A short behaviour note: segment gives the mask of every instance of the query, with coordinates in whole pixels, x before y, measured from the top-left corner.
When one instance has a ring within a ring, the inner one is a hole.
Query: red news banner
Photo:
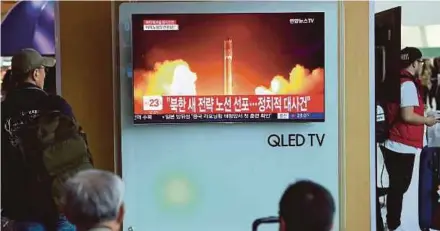
[[[226,113],[298,113],[311,112],[320,113],[324,111],[324,99],[323,95],[313,96],[309,95],[305,96],[279,95],[236,95],[232,96],[143,96],[143,109],[146,114],[194,114],[213,113],[217,114]]]

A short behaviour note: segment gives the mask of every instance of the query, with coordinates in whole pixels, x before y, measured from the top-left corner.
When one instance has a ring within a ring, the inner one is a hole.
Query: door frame
[[[373,85],[370,85],[370,97],[373,103],[371,111],[375,113],[371,115],[371,120],[372,130],[370,138],[372,140],[370,167],[370,172],[371,178],[370,182],[371,186],[370,190],[371,198],[371,230],[376,230],[377,226],[377,217],[382,215],[377,213],[376,209],[377,203],[376,204],[378,189],[377,191],[378,177],[377,172],[379,167],[378,164],[378,150],[376,141],[375,130],[377,108],[376,105],[376,72],[375,68],[376,40],[376,35],[375,31],[376,23],[376,16],[387,18],[391,16],[399,23],[398,30],[397,32],[388,31],[388,41],[397,35],[401,36],[401,18],[402,12],[400,6],[384,10],[376,13],[374,9],[374,3],[373,1],[372,10],[373,16],[370,23],[370,30],[372,30],[370,40],[370,49],[373,53],[370,56],[370,66],[372,74],[370,80]],[[396,75],[399,73],[398,64],[399,57],[397,57],[400,53],[399,53],[391,60],[396,60],[395,64],[391,66],[393,68],[387,68],[384,74],[384,77]],[[387,62],[389,52],[385,52],[386,56],[384,58],[384,62]],[[400,44],[395,52],[400,51]],[[395,18],[398,13],[400,18]],[[385,222],[381,216],[383,224]]]

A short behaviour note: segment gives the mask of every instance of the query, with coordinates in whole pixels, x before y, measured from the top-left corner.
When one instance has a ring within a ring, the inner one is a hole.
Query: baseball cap
[[[29,72],[42,66],[47,67],[53,67],[56,63],[55,59],[47,57],[43,57],[39,52],[33,49],[29,48],[24,48],[26,49],[23,49],[18,53],[12,57],[11,64],[12,73],[15,74],[24,74]]]
[[[421,58],[422,58],[422,53],[418,48],[412,47],[405,47],[405,48],[401,50],[401,63],[403,67],[407,67],[408,66],[415,61]]]

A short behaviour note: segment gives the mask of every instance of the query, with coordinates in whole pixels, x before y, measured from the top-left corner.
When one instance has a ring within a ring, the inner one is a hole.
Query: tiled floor
[[[420,152],[416,155],[412,179],[410,186],[408,190],[404,196],[402,216],[401,215],[402,229],[405,231],[415,231],[420,230],[418,222],[418,186],[419,172]],[[378,187],[388,187],[388,174],[383,163],[383,158],[379,148],[378,147],[377,156],[377,183]],[[386,207],[382,207],[382,217],[385,222],[386,215]],[[386,196],[379,199],[386,205]]]

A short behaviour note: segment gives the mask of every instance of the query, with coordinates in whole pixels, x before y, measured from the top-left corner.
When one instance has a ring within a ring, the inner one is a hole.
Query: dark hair
[[[438,74],[440,74],[440,57],[435,57],[433,60],[433,64],[434,68],[433,75]]]
[[[319,184],[309,181],[303,180],[305,181],[299,181],[291,185],[286,189],[279,202],[279,212],[280,218],[284,220],[286,231],[330,231],[332,227],[335,210],[335,202],[329,191]]]
[[[13,80],[13,82],[18,83],[16,84],[21,83],[22,83],[28,80],[29,77],[31,73],[32,73],[37,69],[32,69],[31,71],[24,73],[18,73],[12,72]]]
[[[11,70],[7,70],[3,78],[1,86],[1,90],[7,92],[11,91],[16,85],[16,83],[13,79]]]
[[[15,73],[11,70],[9,68],[5,74],[2,83],[2,88],[1,86],[2,91],[8,92],[13,90],[16,86],[24,82],[26,82],[29,77],[30,73],[31,73],[37,69],[34,69],[26,73]]]

